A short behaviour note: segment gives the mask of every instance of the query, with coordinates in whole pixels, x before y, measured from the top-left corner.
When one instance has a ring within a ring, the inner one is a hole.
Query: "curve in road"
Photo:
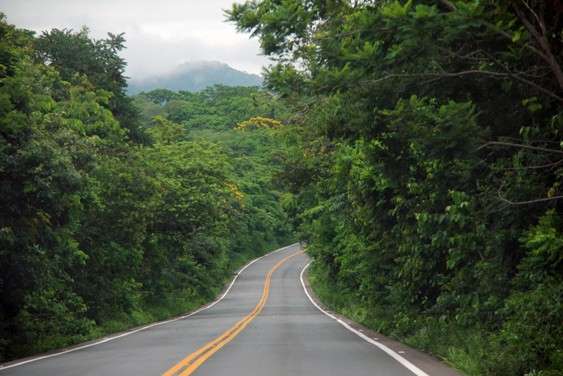
[[[375,346],[335,321],[339,319],[325,312],[309,300],[307,292],[300,280],[301,273],[309,261],[297,244],[271,253],[252,262],[236,276],[226,293],[218,300],[203,309],[179,318],[151,325],[137,330],[58,354],[35,358],[0,369],[0,375],[32,376],[39,375],[69,376],[74,375],[189,375],[193,373],[203,376],[212,375],[246,376],[251,375],[317,375],[398,376],[427,375],[399,355]]]

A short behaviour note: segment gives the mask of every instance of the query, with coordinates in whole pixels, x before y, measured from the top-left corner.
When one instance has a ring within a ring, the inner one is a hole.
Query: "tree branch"
[[[551,91],[531,81],[524,78],[519,75],[513,74],[509,74],[509,76],[523,83],[525,83],[535,88],[553,98],[559,100],[557,101],[563,102],[563,98],[559,96]]]
[[[456,11],[457,9],[454,4],[447,0],[438,0],[439,4],[440,3],[446,8],[450,11]]]
[[[478,148],[476,149],[477,151],[487,147],[496,145],[501,146],[515,147],[528,149],[530,150],[541,151],[550,153],[563,154],[563,151],[554,149],[550,149],[541,147],[534,146],[507,142],[495,141],[491,141],[482,145]]]
[[[546,34],[546,27],[542,17],[539,16],[529,8],[528,4],[523,1],[523,2],[537,19],[541,33],[533,25],[519,7],[515,6],[513,7],[518,17],[530,34],[535,38],[543,53],[542,56],[551,69],[561,89],[563,89],[563,72],[557,60],[553,54],[548,40]]]
[[[435,72],[421,73],[407,74],[409,73],[401,74],[390,74],[379,79],[362,81],[365,83],[375,84],[384,81],[395,78],[405,78],[428,77],[435,77],[439,78],[452,77],[461,77],[467,75],[473,75],[477,74],[501,77],[509,77],[531,86],[535,88],[560,102],[563,102],[563,98],[543,87],[514,73],[506,73],[482,70],[466,70],[468,71],[452,72]]]
[[[511,201],[505,198],[498,192],[498,196],[500,200],[510,205],[516,206],[517,205],[526,205],[555,200],[563,199],[563,196],[557,196],[544,198],[536,199],[525,201]]]
[[[493,168],[493,170],[502,171],[521,170],[519,171],[526,170],[532,170],[537,169],[552,168],[557,166],[563,163],[563,159],[558,160],[558,161],[545,164],[541,165],[537,165],[527,166],[517,167],[497,168]]]

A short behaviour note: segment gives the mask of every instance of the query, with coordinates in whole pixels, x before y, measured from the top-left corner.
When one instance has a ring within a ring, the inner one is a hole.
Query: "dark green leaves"
[[[85,29],[78,32],[54,29],[36,38],[9,25],[1,17],[0,28],[0,361],[69,345],[115,331],[186,312],[208,301],[218,292],[234,268],[250,258],[292,240],[292,230],[279,200],[281,193],[273,180],[280,169],[278,160],[285,156],[282,122],[264,117],[283,117],[287,111],[271,94],[254,88],[213,87],[196,94],[157,90],[132,99],[125,96],[124,62],[117,54],[124,46],[123,35],[109,35],[106,40],[92,40]],[[259,126],[244,133],[232,129],[239,123],[250,118]]]
[[[281,176],[293,194],[287,201],[316,264],[313,269],[319,290],[342,311],[374,327],[449,359],[466,372],[477,375],[558,374],[562,369],[559,301],[562,282],[560,254],[563,161],[561,146],[561,61],[561,7],[552,1],[390,1],[250,1],[233,7],[228,19],[260,40],[264,53],[277,62],[268,68],[265,82],[292,105],[303,142]]]

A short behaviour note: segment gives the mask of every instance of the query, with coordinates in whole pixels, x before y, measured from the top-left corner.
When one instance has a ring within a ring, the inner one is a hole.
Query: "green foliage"
[[[35,38],[32,33],[14,28],[0,17],[0,271],[0,361],[68,345],[194,309],[215,296],[234,269],[252,257],[292,240],[292,229],[278,200],[281,193],[273,181],[280,167],[274,156],[284,153],[282,130],[259,130],[242,134],[229,128],[246,118],[260,116],[277,106],[270,95],[256,89],[215,87],[196,95],[159,90],[133,99],[124,96],[123,60],[116,54],[124,47],[121,34],[102,41],[91,41],[86,30],[78,32],[54,30]]]
[[[178,124],[176,124],[165,118],[158,115],[153,117],[151,129],[150,127],[147,132],[151,137],[155,143],[162,143],[167,144],[176,142],[181,140],[185,138],[186,131],[185,128]]]
[[[124,33],[116,35],[108,33],[108,39],[94,40],[90,38],[88,29],[84,27],[79,31],[53,29],[47,32],[43,32],[34,42],[35,54],[39,62],[47,63],[56,68],[63,80],[74,83],[83,75],[95,88],[105,90],[111,93],[107,106],[124,129],[128,129],[128,134],[132,141],[146,144],[147,140],[138,123],[138,114],[130,99],[126,94],[127,83],[124,74],[126,63],[118,54],[125,46]]]
[[[295,114],[289,121],[298,125],[299,145],[285,161],[280,176],[290,194],[283,203],[294,216],[313,259],[312,282],[323,299],[342,312],[378,330],[448,359],[469,374],[490,375],[558,374],[562,372],[560,331],[562,274],[561,181],[563,174],[561,159],[561,90],[563,86],[560,12],[552,2],[414,1],[348,2],[262,0],[236,4],[226,13],[229,20],[259,39],[263,50],[274,62],[265,76],[266,86],[284,98]]]
[[[150,127],[154,116],[159,115],[171,121],[181,124],[188,130],[209,128],[221,131],[234,128],[237,124],[253,117],[266,117],[276,119],[282,119],[288,116],[287,110],[273,95],[257,88],[247,87],[230,87],[217,85],[196,93],[182,91],[174,92],[163,89],[159,89],[137,95],[133,100],[141,110],[141,115],[145,127]]]

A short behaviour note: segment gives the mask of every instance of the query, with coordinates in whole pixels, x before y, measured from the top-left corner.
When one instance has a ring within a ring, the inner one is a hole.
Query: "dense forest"
[[[214,86],[198,92],[158,89],[127,97],[126,63],[119,55],[126,43],[123,35],[108,34],[107,39],[94,40],[86,30],[52,30],[38,35],[0,20],[0,361],[67,345],[193,309],[214,297],[235,268],[250,258],[300,238],[314,261],[308,278],[322,302],[368,327],[440,357],[468,375],[553,376],[563,373],[563,7],[559,0],[333,0],[260,0],[234,4],[225,16],[238,30],[258,39],[263,52],[273,63],[264,72],[264,88]]]
[[[558,0],[489,0],[289,1],[263,0],[234,5],[227,15],[240,29],[259,39],[264,53],[275,61],[266,74],[266,86],[283,97],[291,107],[304,142],[287,171],[288,187],[293,195],[291,209],[314,262],[311,280],[321,298],[338,310],[375,329],[447,359],[457,367],[471,375],[560,375],[563,371],[563,223],[562,218],[563,136],[563,7]]]
[[[37,36],[9,25],[3,16],[0,25],[0,361],[68,345],[193,309],[215,297],[235,268],[254,256],[293,241],[291,225],[282,208],[283,194],[275,180],[285,158],[283,145],[291,141],[291,135],[269,116],[285,117],[286,110],[272,95],[254,88],[215,87],[196,94],[155,91],[132,98],[126,96],[125,63],[117,54],[124,46],[123,35],[109,35],[107,39],[93,40],[86,29],[77,32],[54,29]]]

